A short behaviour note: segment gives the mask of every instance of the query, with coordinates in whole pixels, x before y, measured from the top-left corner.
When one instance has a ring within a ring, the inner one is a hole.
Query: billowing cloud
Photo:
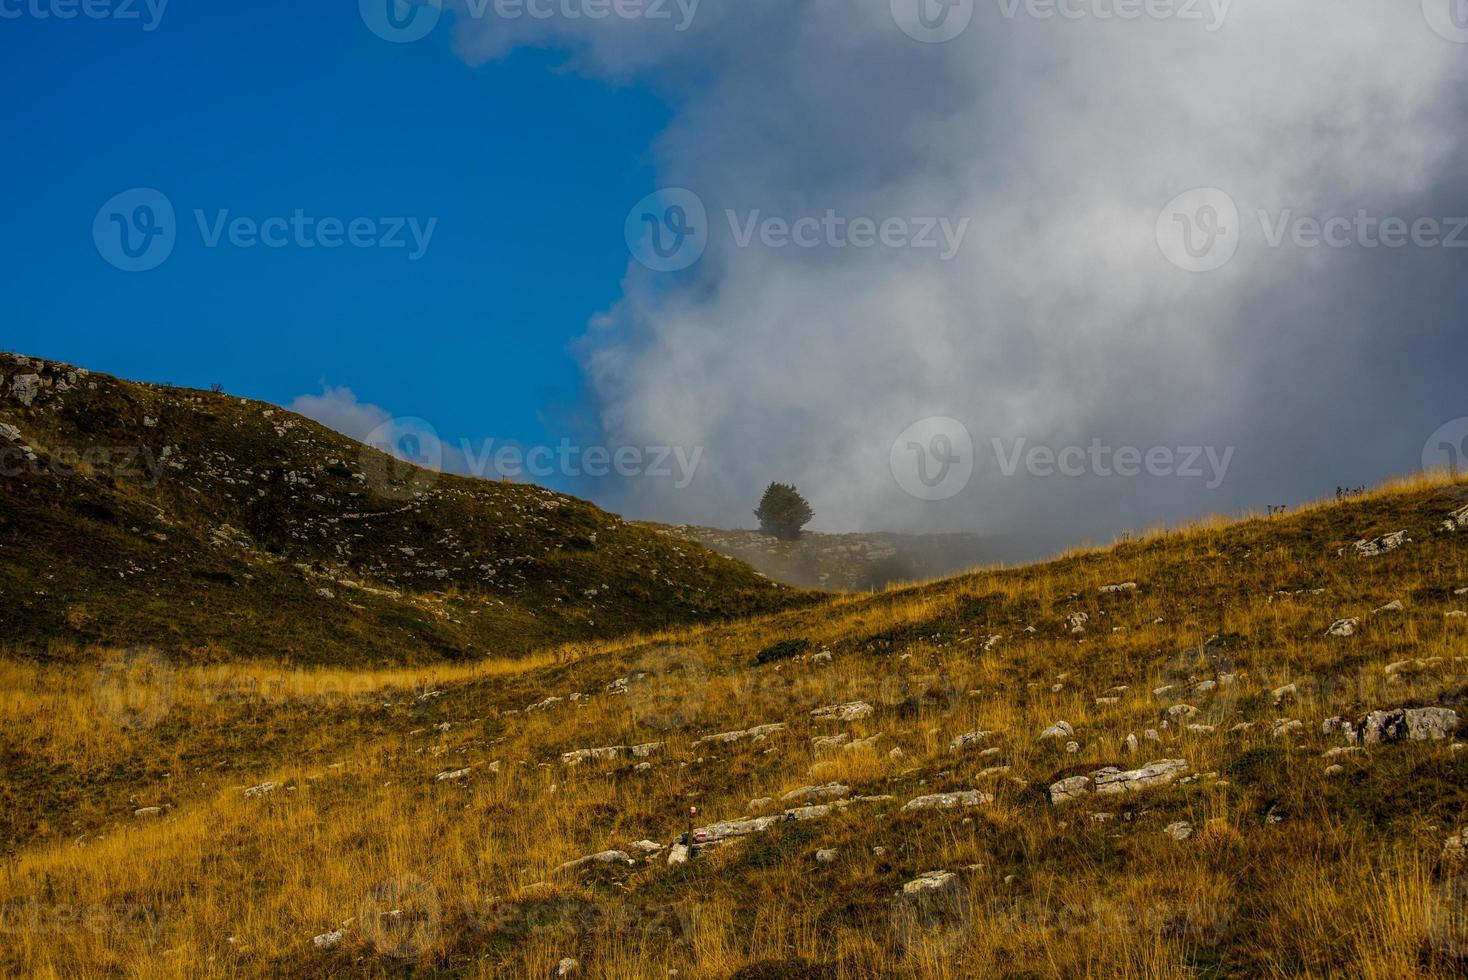
[[[581,347],[608,443],[704,446],[699,479],[685,492],[635,481],[617,504],[647,517],[747,524],[751,502],[770,478],[798,483],[827,527],[1027,532],[1073,539],[1183,515],[1300,499],[1416,467],[1427,434],[1468,408],[1460,404],[1464,252],[1439,245],[1371,246],[1382,218],[1448,218],[1468,211],[1461,181],[1468,49],[1436,32],[1418,5],[1359,0],[1127,4],[1109,0],[957,0],[948,15],[973,14],[967,28],[946,43],[920,43],[898,26],[923,2],[936,18],[938,0],[857,4],[704,0],[686,31],[650,18],[458,17],[457,49],[471,62],[500,56],[522,45],[559,46],[589,76],[647,81],[678,109],[654,150],[662,186],[690,189],[706,211],[707,248],[691,268],[670,274],[630,262],[622,302],[595,320]],[[913,466],[937,480],[946,454],[963,452],[964,431],[927,428],[913,448],[893,444],[913,423],[932,416],[958,420],[972,445],[973,479],[941,500],[904,490]],[[955,256],[913,243],[935,218],[965,229]],[[1336,216],[1330,244],[1310,245],[1312,225]],[[856,219],[883,230],[875,244],[857,244]],[[1163,214],[1167,203],[1196,188],[1219,189],[1183,198],[1181,213]],[[1130,473],[1122,448],[1144,453],[1138,476]],[[787,241],[803,217],[804,242]]]

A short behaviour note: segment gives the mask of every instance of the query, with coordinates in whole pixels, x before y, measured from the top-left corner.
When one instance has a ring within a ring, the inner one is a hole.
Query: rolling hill
[[[557,643],[596,640],[697,621],[751,615],[811,600],[730,560],[622,520],[584,502],[531,485],[474,480],[410,467],[281,408],[224,394],[136,383],[24,356],[0,354],[0,630],[12,649],[55,658],[84,646],[154,646],[186,662],[225,662],[256,658],[316,665],[401,665],[516,655]]]

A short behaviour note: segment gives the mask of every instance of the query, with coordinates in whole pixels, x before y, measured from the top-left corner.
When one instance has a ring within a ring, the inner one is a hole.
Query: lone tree
[[[813,518],[813,510],[793,485],[772,482],[765,491],[758,508],[753,513],[759,519],[762,531],[785,540],[795,540],[799,538],[802,528]]]

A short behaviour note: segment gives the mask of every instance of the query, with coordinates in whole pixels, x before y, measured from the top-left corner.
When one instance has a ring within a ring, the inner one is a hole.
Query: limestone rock
[[[903,812],[988,805],[993,802],[993,796],[976,790],[928,795],[915,798],[907,803],[901,808]]]
[[[1380,710],[1371,712],[1360,722],[1361,738],[1366,744],[1390,743],[1406,740],[1439,740],[1447,738],[1459,728],[1459,716],[1453,709],[1439,707],[1409,709]]]

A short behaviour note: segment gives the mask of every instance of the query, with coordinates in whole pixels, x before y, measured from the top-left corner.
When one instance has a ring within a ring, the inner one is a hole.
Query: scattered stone
[[[957,874],[942,870],[936,870],[923,873],[913,880],[904,884],[899,895],[903,900],[916,901],[936,895],[956,891],[960,885]]]
[[[1336,620],[1327,630],[1327,635],[1338,637],[1350,637],[1355,635],[1359,627],[1360,623],[1358,619],[1351,618]]]
[[[633,850],[646,855],[650,855],[660,852],[663,848],[662,844],[649,840],[641,840],[630,845]]]
[[[977,731],[959,735],[952,740],[949,745],[949,753],[955,753],[978,745],[984,740],[992,736],[994,732],[986,731]]]
[[[1125,582],[1118,584],[1105,586],[1101,587],[1099,591],[1104,594],[1113,594],[1137,590],[1138,586],[1137,582]]]
[[[579,972],[580,964],[576,959],[569,957],[561,959],[558,963],[552,974],[553,977],[564,977],[571,976]]]
[[[748,811],[755,811],[763,809],[773,803],[773,798],[769,797],[753,798],[748,803],[747,807]]]
[[[1194,827],[1189,821],[1177,821],[1164,828],[1164,833],[1176,841],[1185,841],[1193,836],[1194,832]]]
[[[1450,532],[1464,529],[1468,529],[1468,506],[1449,516],[1442,526],[1442,530]]]
[[[1068,741],[1065,746],[1065,751],[1069,754],[1075,754],[1079,752],[1080,748],[1080,744],[1075,741]]]
[[[1281,718],[1276,720],[1273,724],[1271,733],[1273,737],[1279,737],[1303,732],[1305,728],[1303,721],[1285,718]]]
[[[1074,737],[1074,731],[1071,725],[1065,721],[1059,721],[1042,731],[1039,737],[1040,740],[1053,739],[1068,739]]]
[[[1186,726],[1186,730],[1191,733],[1203,735],[1212,734],[1216,731],[1216,727],[1212,725],[1199,723],[1191,723]]]
[[[564,871],[575,870],[590,864],[619,864],[632,867],[636,862],[626,852],[618,850],[608,850],[566,862],[556,868],[553,873],[559,873]]]
[[[817,851],[815,856],[818,863],[825,864],[830,864],[835,862],[838,852],[834,849],[822,849]]]
[[[1193,717],[1199,714],[1199,709],[1189,704],[1183,703],[1179,703],[1168,708],[1166,712],[1169,718],[1176,720]]]
[[[810,662],[813,664],[827,664],[831,663],[833,658],[831,653],[827,651],[822,651],[813,655]]]
[[[812,738],[812,745],[813,749],[819,750],[838,747],[843,745],[850,740],[850,735],[844,732],[833,736],[819,736]]]
[[[1298,690],[1297,685],[1293,683],[1289,683],[1273,690],[1271,696],[1276,705],[1282,704],[1286,699],[1294,701],[1298,699]]]
[[[1468,828],[1464,828],[1445,839],[1442,855],[1443,859],[1451,863],[1461,863],[1468,858]]]
[[[1401,600],[1395,600],[1383,606],[1373,610],[1372,615],[1377,615],[1389,612],[1398,612],[1403,611],[1405,607]]]
[[[1135,733],[1129,733],[1122,744],[1123,751],[1127,754],[1135,754],[1139,749],[1139,742]]]
[[[1360,746],[1345,746],[1330,748],[1322,756],[1327,759],[1339,758],[1344,756],[1360,754],[1364,751]]]
[[[1085,627],[1089,620],[1088,614],[1084,612],[1077,612],[1070,615],[1066,621],[1069,631],[1073,634],[1080,634],[1085,632]]]
[[[1011,767],[1007,765],[1001,765],[987,768],[978,773],[976,778],[982,779],[1004,774],[1011,771]]]
[[[318,949],[327,949],[332,948],[340,944],[344,938],[345,934],[345,930],[339,929],[334,931],[315,936],[311,941],[313,946]]]
[[[161,816],[165,810],[161,807],[157,806],[150,806],[134,809],[133,814],[134,818],[149,818]]]
[[[834,782],[821,786],[805,786],[786,793],[782,798],[782,802],[805,802],[815,800],[825,800],[846,797],[851,792],[849,787]]]
[[[471,774],[472,768],[466,768],[457,770],[440,772],[434,779],[441,782],[462,780]]]
[[[257,798],[272,793],[278,788],[278,784],[271,782],[268,782],[244,789],[244,796],[248,798]]]
[[[1333,777],[1345,773],[1345,767],[1339,764],[1332,764],[1324,769],[1324,775],[1328,777]]]

